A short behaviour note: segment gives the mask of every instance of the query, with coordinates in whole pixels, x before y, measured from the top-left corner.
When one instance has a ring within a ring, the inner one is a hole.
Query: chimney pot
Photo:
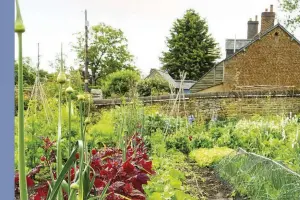
[[[255,21],[258,21],[258,16],[256,15],[255,17]]]
[[[270,12],[267,11],[268,9],[267,10],[266,8],[266,12],[262,12],[261,17],[261,33],[265,32],[265,31],[274,26],[275,18],[275,13],[273,11],[273,5],[271,5],[270,8]]]
[[[266,7],[265,12],[268,12],[268,9]]]
[[[248,22],[248,26],[247,39],[253,39],[258,32],[258,26],[259,22],[257,20],[255,21],[253,21],[251,17]]]

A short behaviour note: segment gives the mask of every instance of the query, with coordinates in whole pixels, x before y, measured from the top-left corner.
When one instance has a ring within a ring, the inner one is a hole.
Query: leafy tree
[[[36,76],[36,68],[35,70],[32,66],[32,62],[30,58],[26,57],[27,58],[23,58],[23,80],[24,86],[30,86],[34,85],[35,80]],[[18,63],[19,62],[15,61],[15,71],[14,75],[15,81],[15,85],[19,84],[18,83]],[[48,74],[48,72],[40,69],[39,71],[39,75],[41,79],[44,79]]]
[[[212,37],[208,32],[208,26],[205,20],[200,17],[198,13],[191,9],[188,9],[182,19],[178,19],[174,22],[173,27],[170,32],[170,37],[167,37],[167,41],[168,51],[163,53],[162,57],[160,59],[163,65],[163,69],[168,71],[171,76],[176,79],[180,79],[180,72],[185,71],[187,74],[185,79],[197,80],[215,64],[215,60],[220,57],[220,51],[215,41]]]
[[[103,83],[103,93],[104,93],[106,97],[115,96],[123,96],[125,95],[129,96],[133,96],[134,93],[136,88],[137,83],[140,79],[140,75],[137,71],[129,70],[121,70],[123,71],[119,71],[109,74],[108,76]]]
[[[165,93],[169,93],[170,91],[169,83],[167,81],[157,78],[147,78],[149,79],[142,80],[138,83],[137,88],[137,90],[140,96],[150,96],[154,94],[154,93],[159,95]]]
[[[299,27],[300,27],[300,0],[280,0],[280,5],[283,11],[287,14],[286,17],[286,25],[294,30]]]
[[[42,69],[40,69],[39,72],[39,77],[43,79],[41,80],[47,80],[47,76],[49,75],[48,71],[46,71]]]
[[[105,78],[108,74],[124,69],[135,69],[132,65],[133,57],[128,50],[127,40],[124,36],[123,32],[120,30],[104,24],[103,22],[99,24],[91,27],[89,31],[88,41],[89,45],[88,52],[88,66],[91,70],[92,76],[92,85],[96,86],[96,80]],[[80,62],[84,65],[85,55],[85,37],[84,33],[77,33],[77,43],[72,47],[75,51]]]
[[[72,84],[73,89],[81,92],[83,89],[83,81],[80,73],[80,69],[75,69],[72,67],[70,67],[69,74],[71,81],[71,86]]]

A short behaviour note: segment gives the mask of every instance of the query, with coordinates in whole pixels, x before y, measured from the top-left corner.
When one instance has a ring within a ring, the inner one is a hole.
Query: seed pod
[[[78,100],[80,101],[84,101],[85,100],[85,96],[82,94],[78,95],[77,96]]]
[[[61,84],[64,84],[65,83],[67,79],[65,73],[61,71],[60,71],[57,77],[57,82]]]
[[[25,27],[23,23],[22,17],[20,11],[18,0],[16,2],[17,15],[15,23],[15,32],[17,33],[21,33],[25,32]]]
[[[66,90],[66,93],[71,94],[75,91],[73,89],[70,85]]]

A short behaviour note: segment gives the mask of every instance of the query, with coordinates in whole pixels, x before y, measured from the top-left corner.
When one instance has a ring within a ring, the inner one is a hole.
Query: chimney
[[[252,21],[252,20],[251,18],[248,22],[248,28],[247,39],[253,39],[258,33],[258,29],[259,21],[258,23],[258,18],[256,15],[255,20],[256,21]]]
[[[270,28],[274,26],[275,18],[275,12],[273,10],[273,5],[270,6],[270,11],[267,10],[269,9],[264,10],[266,11],[262,13],[261,18],[261,30],[260,32],[262,33],[266,31]]]

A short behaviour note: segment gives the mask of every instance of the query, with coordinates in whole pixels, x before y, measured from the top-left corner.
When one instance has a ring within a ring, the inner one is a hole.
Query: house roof
[[[243,39],[226,39],[226,42],[225,46],[226,50],[230,49],[233,50],[234,48],[237,49],[237,50],[242,48],[252,41],[253,40]]]
[[[182,87],[184,88],[182,89],[190,89],[196,82],[197,81],[189,80],[184,80],[183,83]],[[176,88],[180,88],[181,80],[175,80],[176,84]]]
[[[172,87],[176,87],[176,85],[177,85],[174,79],[166,72],[162,70],[156,69],[151,69],[150,73],[145,79],[149,78],[152,74],[157,73],[166,81],[170,84],[174,86]]]
[[[264,32],[256,35],[253,40],[250,40],[245,46],[238,50],[233,54],[220,61],[215,65],[206,73],[198,80],[198,82],[200,81],[208,74],[213,70],[220,64],[225,61],[229,60],[241,52],[245,51],[244,50],[255,42],[259,40],[266,35],[278,27],[282,29],[284,31],[300,45],[300,41],[292,34],[285,28],[279,23],[276,25],[275,25]],[[230,44],[228,44],[229,46],[227,47],[231,47]],[[191,88],[195,85],[197,84],[194,84]],[[237,46],[236,49],[238,49]]]
[[[151,69],[154,70],[160,74],[163,78],[175,87],[176,85],[176,83],[172,77],[166,72],[162,70],[155,69]]]
[[[177,89],[180,87],[181,80],[175,80],[165,71],[157,69],[151,69],[150,74],[145,78],[148,78],[151,74],[156,72],[160,75],[161,75],[161,77],[167,81]],[[197,81],[189,80],[184,80],[183,85],[182,84],[183,89],[190,89],[196,82]]]
[[[290,37],[292,37],[300,46],[300,41],[292,34],[285,28],[279,23],[278,24],[270,28],[263,33],[257,34],[254,39],[242,48],[232,55],[219,62],[218,64],[222,62],[230,59],[241,52],[255,42],[259,40],[260,40],[261,37],[263,37],[278,27],[285,31]]]

